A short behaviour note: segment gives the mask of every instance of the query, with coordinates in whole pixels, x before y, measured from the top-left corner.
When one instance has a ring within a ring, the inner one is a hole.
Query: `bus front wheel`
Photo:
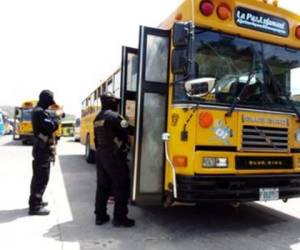
[[[88,134],[86,138],[85,154],[85,158],[88,164],[89,163],[94,163],[95,161],[95,153],[91,148],[90,139],[90,135]]]

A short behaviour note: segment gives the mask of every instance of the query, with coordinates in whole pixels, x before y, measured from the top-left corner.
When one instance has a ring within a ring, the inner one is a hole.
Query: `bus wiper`
[[[281,96],[281,92],[285,98],[286,99],[288,103],[296,114],[298,119],[297,122],[300,122],[300,114],[298,110],[295,105],[294,101],[290,99],[290,97],[288,93],[287,94],[285,87],[283,91],[280,85],[279,80],[275,77],[270,68],[269,64],[264,60],[264,64],[265,72],[269,75],[270,79],[270,84],[272,84],[276,93],[278,96],[279,97]]]
[[[252,63],[250,64],[250,68],[249,70],[247,82],[245,84],[242,88],[239,94],[235,98],[233,101],[233,102],[227,113],[224,115],[227,117],[231,117],[232,113],[234,110],[236,106],[240,100],[241,97],[244,93],[246,89],[250,82],[250,81],[255,74],[255,70],[254,72],[255,66],[255,60],[256,60],[254,48],[252,47],[250,47],[250,49],[252,52]]]

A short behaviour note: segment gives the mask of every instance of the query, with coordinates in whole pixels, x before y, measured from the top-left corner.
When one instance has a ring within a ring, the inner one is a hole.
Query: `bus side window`
[[[111,78],[108,82],[107,91],[113,93],[113,82]]]
[[[121,74],[120,70],[114,77],[114,95],[118,98],[120,98],[120,84],[121,78],[120,80]]]
[[[102,87],[102,93],[105,93],[106,91],[106,83],[104,83]]]
[[[146,73],[145,80],[150,82],[167,83],[168,75],[168,66],[169,44],[169,38],[167,37],[160,37],[149,35],[147,37],[147,48],[146,69]]]
[[[134,54],[130,54],[130,58],[127,63],[128,67],[127,65],[127,91],[136,91],[137,89],[137,80],[138,62],[138,56]]]

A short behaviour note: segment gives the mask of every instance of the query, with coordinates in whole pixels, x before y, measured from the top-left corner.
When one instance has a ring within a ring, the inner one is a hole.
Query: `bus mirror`
[[[212,78],[204,77],[206,78],[201,78],[190,80],[185,82],[185,88],[186,92],[189,97],[202,97],[206,95],[210,92],[211,92],[214,87],[216,78]]]
[[[188,57],[188,50],[185,48],[176,48],[173,50],[172,57],[172,73],[176,75],[177,74],[186,75],[188,72],[188,62],[189,64]]]
[[[173,43],[174,47],[185,46],[187,46],[189,42],[190,32],[191,28],[191,24],[187,22],[176,22],[173,27]]]
[[[19,116],[19,112],[20,114],[19,109],[16,109],[15,111],[15,115],[16,117]]]

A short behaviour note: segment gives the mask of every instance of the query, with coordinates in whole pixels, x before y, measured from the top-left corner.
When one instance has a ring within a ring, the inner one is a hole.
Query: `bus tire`
[[[94,152],[91,148],[90,141],[90,135],[88,134],[86,138],[85,153],[85,158],[87,163],[95,163],[95,150]]]

